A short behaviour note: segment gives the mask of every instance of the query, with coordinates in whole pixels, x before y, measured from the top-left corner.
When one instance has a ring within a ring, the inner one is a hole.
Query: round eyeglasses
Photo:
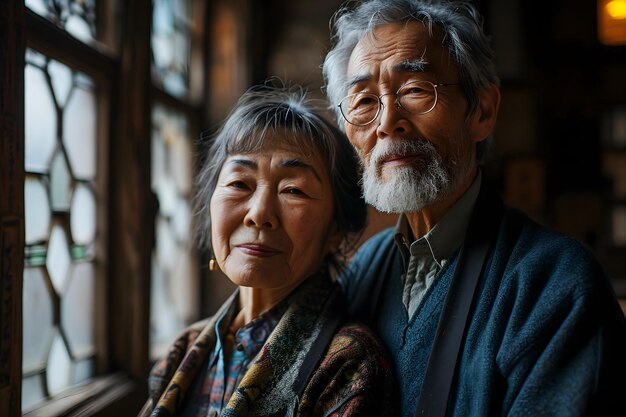
[[[441,87],[461,85],[457,83],[444,83],[434,84],[428,81],[414,81],[403,85],[398,89],[396,93],[388,93],[379,96],[371,93],[357,93],[349,95],[342,99],[338,106],[344,119],[349,123],[356,126],[364,126],[373,122],[379,115],[383,104],[382,97],[389,95],[396,95],[395,104],[396,108],[401,108],[410,113],[416,115],[426,114],[434,109],[437,103],[438,96],[437,89]]]

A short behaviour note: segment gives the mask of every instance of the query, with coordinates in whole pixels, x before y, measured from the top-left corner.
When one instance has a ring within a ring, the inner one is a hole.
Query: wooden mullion
[[[21,415],[22,347],[22,304],[24,249],[24,73],[24,57],[25,43],[24,38],[23,1],[0,1],[0,12],[0,186],[0,408],[3,416],[16,417]]]
[[[25,7],[26,42],[28,47],[35,49],[54,59],[64,63],[71,67],[88,74],[98,80],[110,79],[115,69],[115,61],[104,45],[100,44],[89,45],[77,39],[67,32],[59,28],[51,22]]]

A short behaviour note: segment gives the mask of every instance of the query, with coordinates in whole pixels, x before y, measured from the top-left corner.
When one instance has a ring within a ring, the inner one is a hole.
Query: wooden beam
[[[24,43],[23,1],[14,1],[0,0],[0,168],[0,259],[0,406],[3,416],[16,417],[21,415],[22,313],[22,302],[24,242],[24,121],[23,113],[24,101]]]

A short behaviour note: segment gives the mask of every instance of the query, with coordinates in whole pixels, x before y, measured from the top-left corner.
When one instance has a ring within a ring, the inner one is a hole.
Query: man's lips
[[[244,253],[251,256],[263,257],[267,257],[276,255],[282,253],[279,250],[269,246],[261,244],[253,243],[243,243],[245,244],[236,245],[236,247]]]
[[[381,160],[381,165],[386,166],[395,166],[406,165],[410,163],[415,160],[419,156],[411,154],[409,155],[390,155],[386,157]]]

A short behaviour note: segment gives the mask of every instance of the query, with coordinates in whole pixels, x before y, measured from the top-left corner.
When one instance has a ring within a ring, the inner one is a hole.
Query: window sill
[[[108,415],[107,409],[115,405],[116,409],[124,402],[128,402],[130,407],[141,407],[134,404],[141,390],[138,384],[123,373],[117,373],[96,378],[85,384],[71,389],[55,398],[23,414],[24,417],[50,417],[65,416],[70,417],[101,415]]]

